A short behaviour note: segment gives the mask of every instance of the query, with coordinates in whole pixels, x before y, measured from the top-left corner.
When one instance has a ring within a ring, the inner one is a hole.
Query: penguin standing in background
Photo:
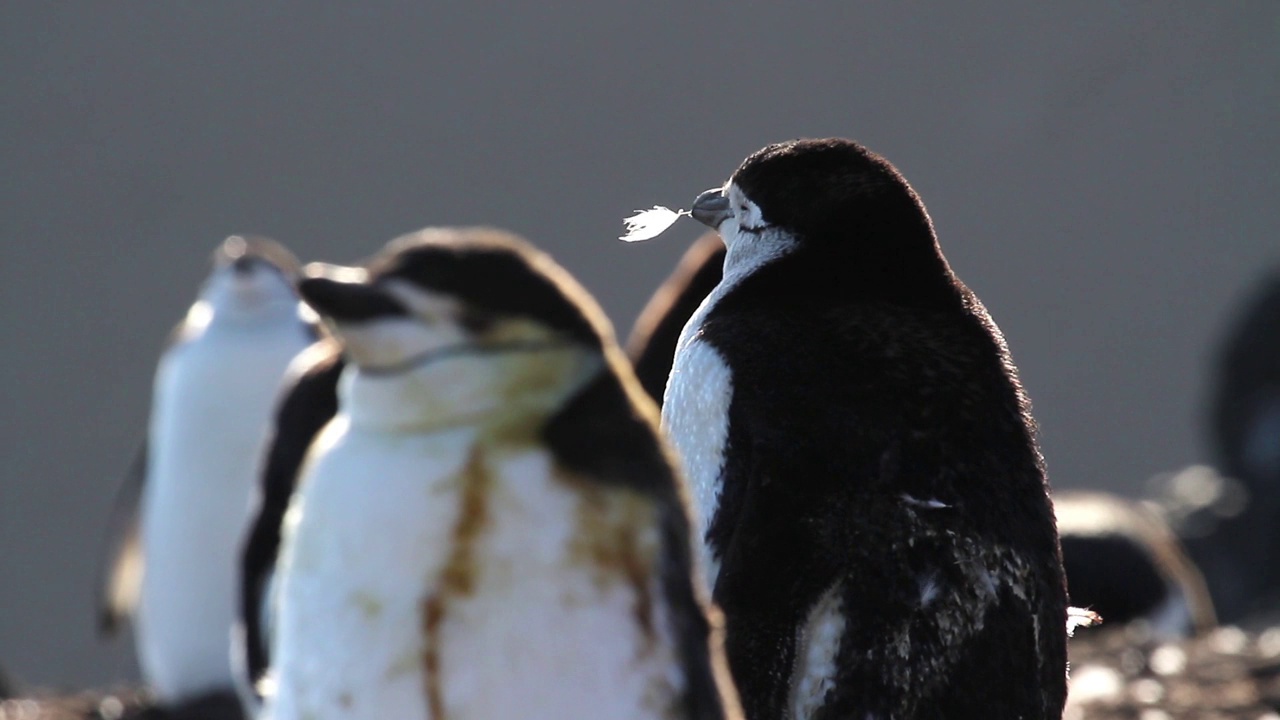
[[[661,406],[677,343],[684,326],[705,298],[720,283],[726,248],[720,237],[713,231],[704,234],[685,252],[674,271],[661,285],[640,313],[625,346],[643,388]]]
[[[124,617],[131,614],[140,665],[145,680],[162,704],[170,705],[234,687],[227,646],[236,608],[237,553],[272,406],[289,361],[317,337],[294,289],[298,262],[282,245],[263,237],[231,236],[215,251],[214,269],[162,357],[156,375],[148,437],[120,493],[111,528],[117,536],[102,587],[100,627],[113,632]]]
[[[1198,495],[1214,497],[1198,528],[1186,522],[1183,540],[1202,569],[1224,622],[1251,622],[1252,617],[1273,618],[1280,605],[1280,501],[1280,267],[1274,267],[1257,281],[1217,350],[1210,400],[1209,430],[1217,468],[1230,480],[1199,483]],[[1228,488],[1244,500],[1229,508]]]
[[[736,718],[736,703],[694,575],[689,522],[680,478],[658,431],[656,409],[644,396],[594,301],[552,259],[511,235],[484,229],[428,229],[393,242],[361,276],[306,278],[299,290],[342,343],[347,365],[340,376],[338,412],[311,445],[285,520],[270,610],[270,666],[263,717],[275,720],[342,718],[478,720],[484,718]]]
[[[727,247],[722,279],[681,332],[661,415],[689,474],[706,569],[726,623],[726,651],[748,720],[791,718],[1060,718],[1065,700],[1067,599],[1053,514],[1029,408],[1002,336],[975,295],[951,271],[938,246],[929,217],[908,182],[886,161],[850,140],[803,140],[768,146],[747,158],[724,186],[701,194],[691,209],[693,217],[719,232]]]
[[[1071,603],[1091,608],[1107,619],[1107,627],[1124,629],[1129,623],[1144,622],[1152,637],[1170,640],[1206,633],[1216,626],[1214,608],[1200,572],[1186,554],[1173,531],[1158,512],[1146,503],[1134,502],[1109,493],[1094,491],[1055,491],[1053,501]]]

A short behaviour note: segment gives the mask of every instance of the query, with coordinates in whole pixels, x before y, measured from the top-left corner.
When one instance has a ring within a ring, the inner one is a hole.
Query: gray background
[[[127,643],[100,645],[92,635],[91,598],[107,504],[145,424],[151,372],[163,337],[191,300],[215,243],[236,230],[273,234],[306,258],[354,262],[393,236],[429,224],[489,223],[510,228],[545,246],[596,292],[622,332],[698,228],[687,220],[650,244],[626,247],[614,241],[628,212],[657,203],[687,207],[697,192],[724,179],[745,155],[768,142],[800,136],[843,135],[859,139],[895,162],[926,200],[951,263],[998,318],[1033,397],[1054,484],[1138,491],[1147,477],[1205,457],[1200,422],[1206,369],[1226,319],[1264,264],[1280,257],[1280,5],[1273,1],[1217,3],[900,3],[809,2],[787,10],[728,3],[641,2],[509,7],[476,3],[61,3],[0,3],[0,163],[4,176],[0,210],[4,433],[0,435],[0,661],[27,681],[67,685],[108,682],[132,672]]]

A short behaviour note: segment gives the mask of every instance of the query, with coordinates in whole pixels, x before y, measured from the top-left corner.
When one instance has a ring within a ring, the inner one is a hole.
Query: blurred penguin
[[[1159,497],[1188,550],[1204,574],[1221,622],[1246,622],[1254,615],[1275,613],[1280,606],[1280,374],[1280,268],[1271,270],[1258,284],[1227,333],[1217,355],[1211,392],[1209,426],[1215,467],[1196,466],[1156,479],[1154,493]]]
[[[156,370],[149,432],[120,493],[111,523],[111,555],[102,587],[99,627],[110,634],[131,614],[141,673],[161,704],[174,704],[234,687],[229,658],[229,636],[234,616],[238,549],[270,414],[286,367],[316,336],[316,329],[294,291],[298,262],[281,244],[266,238],[236,235],[223,242],[214,254],[214,268],[184,320],[176,328]]]
[[[301,353],[290,366],[275,414],[252,516],[241,553],[238,617],[232,645],[232,662],[237,681],[237,690],[247,713],[254,716],[261,708],[259,685],[268,671],[271,630],[270,606],[284,517],[297,485],[297,480],[310,445],[319,433],[338,412],[338,382],[346,365],[340,341],[327,335]]]
[[[395,241],[365,272],[304,279],[300,291],[344,345],[338,411],[310,446],[284,523],[283,538],[268,596],[270,636],[264,717],[274,720],[341,718],[720,718],[736,716],[736,703],[696,584],[685,496],[671,457],[657,430],[657,410],[644,396],[594,301],[547,256],[509,234],[483,229],[429,229]]]
[[[1172,639],[1206,632],[1216,626],[1213,607],[1201,575],[1185,553],[1175,535],[1156,510],[1105,492],[1057,491],[1053,496],[1070,602],[1098,612],[1105,620],[1108,631],[1136,622],[1146,622],[1155,638]]]

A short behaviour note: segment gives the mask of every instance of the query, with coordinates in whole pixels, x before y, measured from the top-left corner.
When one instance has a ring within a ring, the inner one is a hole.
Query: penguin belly
[[[145,679],[162,701],[171,701],[232,685],[228,637],[234,618],[240,536],[248,519],[250,494],[254,486],[268,418],[285,369],[292,356],[306,345],[300,328],[296,338],[279,333],[261,337],[251,332],[239,337],[205,338],[175,349],[164,359],[157,375],[154,412],[151,419],[147,479],[142,502],[141,537],[145,567],[134,624],[139,660]]]
[[[684,679],[677,662],[658,585],[659,538],[652,504],[641,497],[560,474],[547,453],[534,445],[514,452],[480,450],[465,430],[396,439],[341,429],[342,436],[317,460],[290,520],[297,528],[287,545],[281,582],[276,691],[265,716],[273,720],[323,720],[333,718],[481,720],[491,718],[661,718],[674,716]]]
[[[662,421],[682,463],[692,494],[692,517],[699,560],[707,579],[707,587],[714,589],[720,563],[705,537],[719,507],[722,484],[721,474],[726,450],[733,386],[730,368],[716,349],[699,337],[684,338],[676,355],[664,398]],[[691,321],[685,332],[701,321],[701,311]]]

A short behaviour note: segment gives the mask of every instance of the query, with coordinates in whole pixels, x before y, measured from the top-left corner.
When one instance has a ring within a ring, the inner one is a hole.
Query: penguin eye
[[[496,322],[495,316],[489,313],[471,308],[464,308],[458,318],[458,322],[464,330],[471,334],[476,335],[483,334],[492,328]]]

